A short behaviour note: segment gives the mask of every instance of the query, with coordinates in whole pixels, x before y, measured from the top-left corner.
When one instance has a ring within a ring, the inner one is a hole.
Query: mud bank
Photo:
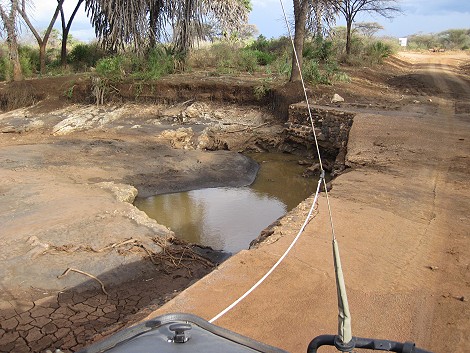
[[[57,347],[73,351],[95,336],[99,337],[137,319],[133,311],[160,305],[175,293],[213,269],[207,257],[218,263],[221,259],[205,249],[185,248],[183,259],[178,249],[184,245],[174,243],[175,236],[172,231],[156,223],[132,205],[134,197],[187,190],[204,187],[250,185],[259,169],[257,163],[237,152],[278,150],[287,146],[285,126],[267,111],[254,106],[244,107],[196,102],[184,102],[176,105],[135,104],[96,106],[81,105],[61,106],[46,112],[41,104],[0,114],[0,206],[0,219],[2,226],[1,246],[9,250],[1,254],[1,314],[2,319],[0,351],[32,351]],[[162,284],[150,291],[146,281]],[[129,300],[127,290],[130,286],[137,288]],[[309,157],[304,148],[298,150],[303,158]]]

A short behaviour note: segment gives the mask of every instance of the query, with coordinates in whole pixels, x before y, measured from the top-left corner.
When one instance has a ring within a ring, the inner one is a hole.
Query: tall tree
[[[18,11],[28,27],[30,29],[37,41],[39,46],[40,68],[40,73],[43,74],[45,73],[46,65],[46,49],[47,43],[55,22],[58,16],[59,12],[62,7],[64,0],[59,0],[54,13],[48,26],[45,32],[43,38],[35,28],[29,18],[26,7],[28,2],[25,0],[21,0],[21,7],[18,8]]]
[[[7,41],[9,52],[9,59],[11,64],[13,68],[13,81],[19,81],[23,79],[23,75],[19,58],[18,48],[17,33],[16,23],[17,19],[18,7],[18,0],[9,0],[9,10],[7,7],[8,5],[2,5],[0,2],[0,15],[3,25],[3,26],[7,33]],[[8,69],[6,74],[9,74]]]
[[[65,14],[62,6],[60,6],[61,23],[62,31],[61,54],[61,64],[64,68],[67,64],[67,45],[68,37],[71,27],[73,21],[80,7],[84,0],[78,0],[76,5],[68,21],[66,23]],[[63,6],[63,1],[62,4]]]
[[[302,57],[303,49],[305,38],[307,18],[309,6],[309,0],[294,0],[294,40],[293,38],[294,47],[291,76],[290,79],[291,82],[300,81],[301,79],[301,71],[303,59]]]
[[[223,32],[230,32],[240,30],[247,21],[249,11],[251,11],[251,4],[249,0],[182,0],[178,2],[180,6],[176,11],[176,20],[173,26],[174,46],[175,52],[184,58],[191,47],[195,40],[203,38],[204,34],[204,25],[207,23],[217,23]]]
[[[334,16],[337,10],[337,4],[338,0],[293,0],[294,10],[294,44],[295,52],[293,53],[292,68],[290,80],[292,82],[300,81],[301,79],[302,57],[303,47],[306,35],[310,30],[316,35],[321,35],[324,31],[325,25],[330,26],[334,21]],[[297,53],[298,65],[294,54]]]
[[[166,21],[164,12],[165,10],[164,4],[164,0],[147,0],[147,3],[149,15],[149,27],[150,31],[149,36],[149,46],[152,48],[156,46],[158,40],[162,35]]]
[[[384,27],[378,23],[376,22],[360,22],[355,24],[354,29],[358,31],[363,35],[366,37],[370,38],[374,36],[377,32],[384,29]]]
[[[351,55],[351,39],[352,25],[358,13],[363,12],[374,13],[389,19],[394,17],[394,15],[402,11],[398,5],[398,0],[340,0],[338,4],[338,9],[344,17],[346,21],[346,51],[347,55]]]
[[[97,36],[104,48],[111,51],[123,51],[126,46],[131,46],[133,51],[142,52],[148,45],[149,34],[150,30],[147,18],[149,11],[149,5],[158,0],[85,0],[85,9]],[[166,0],[166,2],[171,2],[175,0]]]
[[[202,26],[207,22],[216,21],[228,31],[236,29],[247,20],[250,2],[246,0],[113,0],[85,0],[86,9],[97,36],[105,48],[115,51],[123,50],[129,46],[135,51],[141,52],[146,50],[150,45],[154,45],[158,39],[172,37],[176,53],[186,54],[194,41],[203,35]],[[172,33],[167,33],[170,28]]]

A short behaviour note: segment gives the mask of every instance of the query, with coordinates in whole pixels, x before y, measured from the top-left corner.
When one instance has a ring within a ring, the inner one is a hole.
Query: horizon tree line
[[[30,15],[34,10],[30,0],[8,0],[0,4],[0,16],[2,27],[8,46],[8,52],[13,74],[9,79],[17,81],[23,79],[18,52],[18,24],[21,19],[34,36],[39,46],[40,73],[44,75],[46,68],[46,47],[56,20],[60,16],[62,32],[61,55],[61,64],[65,67],[67,63],[67,41],[73,21],[80,7],[85,3],[85,11],[95,31],[96,37],[103,48],[110,52],[119,52],[131,50],[139,54],[143,54],[158,43],[170,41],[172,54],[184,63],[195,41],[203,39],[206,26],[215,26],[225,35],[239,31],[248,22],[248,15],[252,8],[251,0],[75,0],[75,6],[69,18],[66,18],[63,7],[66,0],[56,0],[57,4],[48,26],[41,35],[31,22]],[[297,53],[301,53],[307,32],[317,36],[322,36],[326,29],[335,23],[336,16],[341,15],[346,19],[347,28],[346,35],[346,53],[350,55],[352,25],[359,12],[375,13],[388,18],[399,12],[398,0],[292,0],[294,15],[294,27],[293,40]],[[300,69],[302,65],[302,55],[298,55],[299,66],[293,55],[291,81],[300,81]]]

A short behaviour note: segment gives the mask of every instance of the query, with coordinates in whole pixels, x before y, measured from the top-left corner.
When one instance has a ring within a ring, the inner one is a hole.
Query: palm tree
[[[217,21],[221,27],[228,31],[237,30],[241,24],[246,23],[250,6],[250,2],[246,0],[112,0],[85,0],[86,10],[97,35],[104,47],[112,51],[122,51],[129,47],[134,51],[141,53],[164,38],[172,38],[175,53],[185,57],[194,40],[203,37],[203,25],[210,21]],[[168,34],[168,28],[172,30]]]

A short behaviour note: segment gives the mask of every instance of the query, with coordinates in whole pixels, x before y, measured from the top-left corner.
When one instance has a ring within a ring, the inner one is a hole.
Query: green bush
[[[28,46],[19,46],[18,51],[23,73],[26,77],[30,77],[33,74],[39,72],[40,68],[39,48],[35,48]]]
[[[175,69],[175,56],[163,46],[151,49],[146,55],[142,56],[136,54],[130,53],[116,55],[100,59],[96,65],[96,72],[101,76],[111,80],[121,80],[128,76],[138,79],[151,80],[160,78],[161,76],[173,73]]]
[[[330,61],[335,60],[335,54],[333,48],[333,42],[331,41],[325,40],[321,38],[318,38],[311,42],[307,42],[304,44],[303,57],[311,60],[315,59],[321,62],[326,62]]]
[[[209,50],[210,52],[208,59],[210,58],[212,62],[209,66],[216,67],[217,71],[221,73],[232,73],[236,71],[239,53],[240,51],[238,46],[232,43],[224,42],[213,44]]]
[[[26,77],[27,78],[32,76],[33,72],[33,68],[29,57],[20,55],[20,63],[22,72],[25,78]]]
[[[292,69],[292,54],[287,51],[285,51],[282,55],[275,57],[274,61],[267,67],[266,72],[269,74],[274,74],[282,76],[288,77],[291,75]]]
[[[238,59],[238,69],[242,71],[251,72],[251,73],[255,72],[258,65],[258,57],[256,53],[256,51],[248,50],[242,50]]]
[[[254,51],[254,52],[256,56],[258,65],[263,66],[269,65],[270,64],[274,61],[275,57],[273,54],[257,50]]]
[[[247,49],[255,50],[269,54],[275,58],[283,54],[286,49],[290,50],[291,46],[291,42],[290,38],[286,37],[279,37],[281,38],[267,40],[264,36],[260,35],[257,40],[250,44]]]
[[[134,77],[151,80],[160,78],[162,76],[173,73],[175,69],[175,58],[173,54],[169,50],[164,47],[156,47],[149,51],[147,55],[143,57],[139,57],[137,56],[133,57],[134,71]]]
[[[267,40],[263,35],[259,35],[257,39],[250,45],[249,44],[248,49],[256,50],[262,52],[268,52],[270,48],[270,41]]]
[[[126,59],[123,55],[116,55],[109,57],[103,58],[98,61],[96,67],[96,72],[100,75],[110,80],[119,80],[125,77],[126,74],[125,67],[129,65]]]
[[[2,52],[2,55],[0,59],[0,81],[5,81],[11,78],[13,73],[12,70],[12,68],[9,60]]]
[[[392,46],[382,41],[376,41],[367,46],[365,50],[366,54],[368,57],[371,63],[375,64],[379,64],[383,62],[383,60],[393,54],[393,51]]]
[[[302,71],[305,81],[314,84],[328,84],[330,83],[328,79],[325,75],[323,75],[320,69],[320,66],[317,61],[313,60],[306,60],[303,62],[303,66]]]
[[[105,56],[105,52],[101,48],[98,43],[94,43],[86,44],[81,43],[74,46],[70,52],[67,59],[68,61],[76,71],[80,71],[85,70],[91,67],[95,67],[97,64],[97,62]]]

